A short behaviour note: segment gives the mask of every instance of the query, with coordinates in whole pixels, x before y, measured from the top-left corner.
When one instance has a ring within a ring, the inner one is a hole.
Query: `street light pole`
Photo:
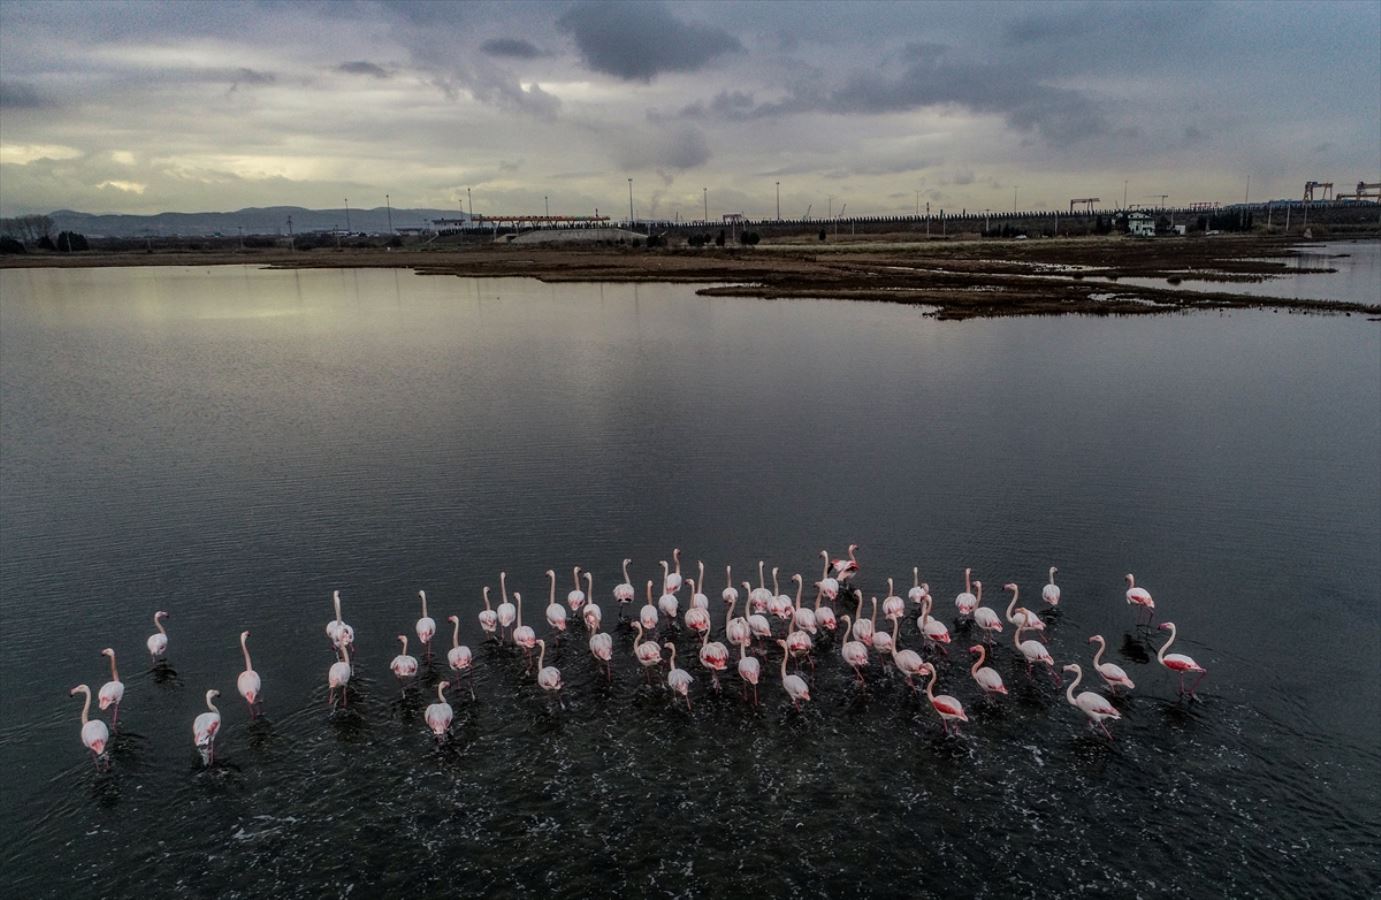
[[[780,181],[776,181],[776,217],[777,221],[781,221],[780,206]]]
[[[467,200],[470,220],[471,220],[469,224],[473,224],[473,220],[474,216],[473,211],[473,201],[471,192],[471,188],[467,187]]]
[[[549,199],[548,195],[544,195],[544,202],[545,214],[547,218],[550,218]]]
[[[628,178],[629,194],[629,223],[630,229],[633,225],[634,219],[633,194],[632,185],[634,180],[630,177]]]
[[[344,198],[345,206],[345,215],[347,226],[347,232],[351,232],[350,217],[349,212],[348,197]]]
[[[705,225],[708,225],[708,210],[707,187],[702,187],[702,191],[704,203],[704,220]]]
[[[394,232],[391,216],[391,200],[389,194],[386,194],[386,203],[388,222],[388,226],[391,237]]]

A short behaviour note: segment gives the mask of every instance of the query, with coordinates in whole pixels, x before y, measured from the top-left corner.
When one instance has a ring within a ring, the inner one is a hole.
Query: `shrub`
[[[721,247],[725,246],[726,238],[726,234],[722,228],[718,233],[715,239],[716,246]]]
[[[818,233],[818,241],[825,241],[827,238],[827,234],[826,230],[822,228]]]
[[[757,232],[745,231],[740,235],[740,243],[746,246],[752,246],[758,244],[760,240],[760,236]]]
[[[63,231],[58,234],[55,244],[58,250],[62,252],[81,251],[89,250],[89,245],[85,236],[79,233],[67,231]]]
[[[23,244],[19,241],[11,237],[5,236],[0,237],[0,253],[7,254],[23,253],[27,252]]]

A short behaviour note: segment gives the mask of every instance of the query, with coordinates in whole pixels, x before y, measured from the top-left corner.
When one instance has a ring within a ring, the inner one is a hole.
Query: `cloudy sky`
[[[455,208],[470,187],[476,213],[540,212],[547,196],[553,214],[626,213],[632,176],[638,215],[699,217],[705,187],[712,218],[726,212],[772,215],[779,181],[782,214],[903,213],[922,207],[1011,209],[1067,207],[1070,197],[1099,196],[1109,205],[1169,195],[1171,203],[1242,200],[1250,177],[1252,198],[1298,196],[1308,177],[1345,184],[1381,180],[1381,3],[1068,3],[584,2],[86,3],[7,0],[0,4],[0,214],[74,208],[94,212],[234,210],[251,205],[372,206]]]

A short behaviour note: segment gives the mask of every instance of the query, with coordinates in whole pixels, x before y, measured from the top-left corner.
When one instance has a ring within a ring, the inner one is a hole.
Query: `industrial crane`
[[[1305,183],[1303,202],[1309,202],[1317,199],[1324,201],[1331,200],[1334,186],[1332,182],[1323,182],[1310,180]],[[1318,198],[1314,197],[1316,188],[1321,191],[1322,196]]]
[[[1358,182],[1354,193],[1336,195],[1336,200],[1374,200],[1381,204],[1381,182],[1375,183]]]
[[[1079,198],[1070,200],[1070,214],[1073,214],[1076,206],[1084,206],[1086,212],[1091,214],[1094,210],[1094,203],[1101,202],[1101,198],[1094,197],[1092,198]]]

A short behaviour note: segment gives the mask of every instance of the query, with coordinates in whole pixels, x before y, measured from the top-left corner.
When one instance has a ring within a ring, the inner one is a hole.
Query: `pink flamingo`
[[[922,584],[919,580],[919,572],[918,567],[913,567],[913,587],[908,590],[908,599],[916,605],[920,605],[928,594],[928,584]]]
[[[157,611],[154,615],[154,622],[157,632],[147,638],[146,645],[154,665],[157,665],[160,658],[165,656],[168,644],[168,639],[166,631],[160,619],[169,618],[169,613],[165,611]]]
[[[516,604],[516,614],[515,618],[516,626],[511,634],[515,645],[523,649],[525,661],[525,673],[530,669],[530,652],[536,645],[537,639],[533,628],[522,624],[521,611],[522,598],[520,593],[515,591],[513,596]]]
[[[965,568],[964,572],[966,586],[965,591],[958,594],[955,599],[955,604],[961,617],[969,617],[979,602],[976,596],[972,591],[972,585],[970,580],[971,568]]]
[[[973,585],[976,591],[976,605],[973,611],[973,619],[976,625],[984,631],[984,641],[992,643],[992,635],[1003,631],[1001,619],[993,609],[982,606],[982,581],[974,581]]]
[[[261,696],[261,679],[258,673],[253,669],[249,652],[247,648],[247,642],[250,632],[246,630],[241,632],[240,639],[245,668],[237,678],[237,690],[248,704],[252,719],[257,717],[257,705]]]
[[[82,728],[80,734],[83,745],[93,753],[93,762],[99,767],[109,741],[109,730],[103,721],[89,718],[89,713],[91,702],[91,692],[89,686],[81,683],[69,692],[72,697],[81,692],[86,696],[81,715]]]
[[[1103,723],[1105,719],[1121,720],[1120,714],[1107,699],[1093,692],[1085,691],[1075,694],[1075,690],[1082,678],[1082,670],[1078,664],[1068,664],[1063,667],[1064,671],[1074,671],[1075,679],[1068,685],[1066,693],[1067,701],[1086,715],[1090,722],[1090,727],[1096,725],[1101,728],[1110,741],[1114,738]]]
[[[348,707],[348,684],[352,676],[352,668],[349,661],[349,643],[343,643],[337,648],[341,658],[333,663],[328,672],[328,705],[334,706],[335,692],[338,688],[341,692],[342,707]]]
[[[221,725],[221,716],[213,701],[219,694],[219,690],[211,689],[206,692],[205,699],[208,711],[197,716],[193,724],[194,743],[201,755],[203,763],[208,766],[214,764],[214,742]]]
[[[698,656],[702,666],[711,672],[713,687],[717,693],[720,689],[718,678],[718,673],[727,669],[728,651],[724,644],[716,641],[709,641],[708,631],[701,634],[701,645]]]
[[[613,598],[619,605],[620,615],[622,619],[624,606],[635,599],[635,591],[628,574],[628,569],[631,559],[625,558],[622,563],[623,582],[615,586],[613,590]]]
[[[920,690],[912,680],[914,676],[920,673],[923,661],[919,654],[912,650],[906,649],[900,649],[898,632],[899,626],[899,620],[894,620],[892,635],[892,657],[894,666],[903,673],[908,686],[914,691]]]
[[[657,605],[660,613],[674,622],[677,618],[679,607],[679,600],[675,592],[671,589],[670,576],[667,571],[666,563],[662,560],[661,564],[664,572],[664,585],[662,595],[658,598]],[[679,575],[676,588],[680,587]]]
[[[796,584],[796,592],[792,614],[796,625],[802,630],[813,636],[817,633],[817,623],[815,614],[813,609],[801,605],[803,589],[803,580],[799,573],[792,576]]]
[[[784,639],[776,641],[783,650],[781,666],[781,675],[783,688],[795,709],[799,711],[801,702],[807,702],[811,699],[808,686],[805,680],[798,675],[787,673],[787,661],[789,654],[787,650],[787,643]]]
[[[691,585],[691,590],[692,596],[690,602],[691,608],[696,608],[708,610],[709,606],[708,596],[703,593],[704,585],[704,566],[703,561],[698,561],[698,574],[696,579]]]
[[[933,691],[935,682],[938,677],[934,666],[929,663],[922,663],[921,674],[931,676],[927,685],[926,692],[932,706],[939,715],[946,735],[959,733],[958,723],[969,721],[960,701],[949,695],[935,695]]]
[[[459,675],[473,671],[473,658],[469,646],[459,644],[458,636],[459,628],[459,616],[451,615],[446,618],[453,624],[453,643],[447,654],[448,665],[451,670]],[[474,698],[473,685],[470,689],[473,700]]]
[[[568,594],[566,600],[567,605],[573,613],[578,613],[587,600],[586,594],[582,589],[580,576],[582,571],[580,566],[573,567],[573,579],[575,587]]]
[[[116,661],[115,651],[111,648],[106,648],[101,651],[102,655],[109,657],[111,670],[110,680],[101,687],[98,694],[99,708],[103,711],[113,705],[114,709],[111,726],[118,726],[119,709],[124,695],[124,685],[119,676]]]
[[[835,576],[842,584],[851,580],[859,570],[859,565],[855,553],[858,548],[857,544],[850,544],[848,548],[848,559],[835,559],[832,564],[833,572]]]
[[[589,600],[582,609],[582,616],[588,630],[592,632],[599,630],[602,622],[602,609],[594,602],[593,583],[593,576],[587,570],[584,574],[586,585],[586,590]]]
[[[887,632],[878,630],[877,625],[878,604],[877,597],[871,598],[872,608],[871,624],[872,628],[872,648],[883,654],[890,655],[893,648],[893,641],[891,635]],[[899,621],[894,618],[894,622]]]
[[[750,684],[753,689],[753,702],[756,707],[758,703],[758,685],[760,677],[760,665],[757,659],[746,654],[746,643],[739,643],[740,657],[737,666],[737,673],[744,683],[744,699],[747,700],[747,689]]]
[[[634,626],[637,631],[633,648],[635,656],[651,680],[651,669],[660,665],[662,659],[660,647],[653,641],[644,639],[644,629],[641,621],[635,621]],[[650,595],[650,581],[649,583],[649,597]]]
[[[1051,566],[1048,573],[1049,583],[1042,588],[1042,597],[1043,601],[1051,606],[1058,606],[1061,598],[1061,591],[1059,586],[1055,582],[1054,576],[1058,571],[1057,567]]]
[[[1135,689],[1135,685],[1122,668],[1112,663],[1104,663],[1100,661],[1106,649],[1106,642],[1102,635],[1095,635],[1088,639],[1089,643],[1096,643],[1100,646],[1093,660],[1095,670],[1104,681],[1112,693],[1116,694],[1117,687],[1121,686],[1129,690]]]
[[[490,588],[484,585],[483,592],[483,597],[485,609],[478,614],[479,622],[482,630],[488,635],[494,635],[498,628],[499,619],[497,613],[491,608],[490,593]]]
[[[1007,621],[1020,629],[1036,631],[1044,641],[1045,623],[1029,609],[1016,607],[1019,594],[1019,587],[1014,583],[1004,584],[1004,589],[1010,591],[1012,595],[1006,614]]]
[[[679,548],[674,548],[673,553],[674,567],[674,571],[665,577],[665,586],[668,592],[674,594],[678,593],[682,585],[681,563]]]
[[[707,635],[711,626],[711,618],[707,608],[695,605],[693,601],[691,607],[687,609],[684,615],[684,621],[687,628],[698,635]],[[705,597],[697,592],[698,583],[693,579],[685,579],[694,597]]]
[[[732,644],[742,647],[751,641],[752,633],[746,617],[734,617],[733,613],[737,601],[737,597],[728,602],[728,607],[726,615],[725,629],[726,639]]]
[[[427,706],[423,716],[427,725],[439,742],[446,739],[453,720],[453,710],[450,704],[445,699],[444,692],[450,686],[448,681],[443,680],[437,684],[437,702]]]
[[[726,587],[721,594],[721,599],[727,604],[736,603],[739,599],[739,593],[737,589],[733,584],[731,566],[726,565],[725,569],[726,575]]]
[[[1151,594],[1143,588],[1137,587],[1135,583],[1134,575],[1129,573],[1125,576],[1128,586],[1126,593],[1126,600],[1129,605],[1135,605],[1148,611],[1148,623],[1154,619],[1155,604]]]
[[[862,614],[863,602],[862,590],[856,589],[852,592],[856,600],[856,607],[853,619],[852,631],[853,637],[871,648],[873,641],[874,626],[871,621],[863,618]]]
[[[1060,680],[1054,671],[1054,662],[1044,644],[1039,641],[1033,640],[1021,641],[1022,632],[1029,629],[1025,626],[1019,625],[1014,633],[1014,647],[1020,652],[1026,663],[1028,678],[1032,675],[1032,665],[1037,662],[1048,666],[1052,678],[1058,685]]]
[[[497,617],[500,628],[500,643],[503,638],[502,629],[508,628],[514,625],[516,617],[516,606],[509,601],[506,589],[506,573],[501,571],[500,575],[501,597],[501,602],[497,609]]]
[[[612,671],[611,664],[613,649],[612,639],[610,635],[598,630],[597,623],[591,633],[588,644],[590,652],[595,659],[604,663],[606,670],[606,677],[608,681],[612,682]]]
[[[971,675],[980,688],[987,694],[1008,694],[999,673],[995,669],[985,666],[986,649],[983,644],[976,644],[969,648],[971,653],[977,653],[978,657],[971,668]]]
[[[688,711],[691,711],[691,701],[688,693],[694,677],[685,670],[678,668],[676,664],[676,648],[674,643],[668,642],[663,645],[670,650],[670,657],[669,670],[667,676],[667,686],[672,691],[685,699]]]
[[[335,618],[326,625],[325,631],[334,648],[338,648],[343,645],[353,644],[354,636],[353,628],[342,620],[340,592],[335,590],[332,598],[333,608],[335,612]]]
[[[905,601],[899,596],[895,595],[893,578],[888,577],[888,595],[884,598],[882,607],[884,617],[889,620],[899,620],[905,613]]]
[[[407,653],[408,639],[406,635],[397,635],[402,645],[402,651],[390,662],[390,668],[402,687],[407,688],[403,683],[404,679],[410,679],[416,676],[418,669],[418,660]]]
[[[829,605],[822,605],[821,601],[824,597],[824,592],[821,588],[822,582],[816,582],[817,593],[814,603],[813,613],[818,626],[830,632],[837,631],[837,619],[834,611]]]
[[[773,594],[768,603],[768,609],[769,613],[783,620],[791,619],[794,615],[792,602],[790,597],[780,593],[778,577],[779,567],[773,567],[772,574],[774,583]]]
[[[643,628],[648,631],[656,631],[659,621],[659,611],[652,598],[652,581],[648,580],[646,588],[646,603],[640,610],[639,619]]]
[[[759,576],[759,587],[749,590],[749,598],[751,602],[753,612],[759,614],[767,612],[769,602],[774,595],[765,588],[764,563],[761,559],[758,564]]]
[[[417,621],[415,628],[419,641],[425,648],[425,656],[430,659],[431,653],[431,643],[436,631],[436,624],[434,619],[428,615],[425,591],[418,591],[422,607],[422,615]]]
[[[545,641],[539,639],[537,643],[540,649],[539,653],[537,682],[544,690],[554,692],[562,709],[566,709],[560,694],[563,684],[562,677],[559,668],[544,665]]]
[[[556,600],[556,576],[554,570],[549,569],[546,573],[549,578],[550,585],[549,604],[546,610],[546,620],[548,624],[556,633],[558,637],[566,631],[566,610]]]
[[[853,628],[851,617],[846,614],[840,617],[846,628],[844,639],[841,645],[841,656],[845,663],[853,668],[860,687],[865,683],[860,669],[869,665],[868,646],[861,641],[850,639]]]
[[[1197,700],[1196,690],[1198,686],[1207,675],[1207,671],[1188,656],[1176,653],[1167,655],[1166,651],[1176,639],[1176,625],[1170,621],[1159,625],[1160,630],[1170,630],[1170,639],[1159,649],[1157,657],[1161,665],[1171,671],[1179,673],[1179,686],[1178,691],[1181,696],[1187,696]],[[1199,677],[1187,692],[1184,687],[1184,675],[1188,672],[1199,673]]]
[[[922,606],[923,611],[917,621],[918,629],[927,643],[932,646],[937,646],[947,657],[948,653],[947,645],[952,641],[947,626],[930,615],[934,601],[928,594]]]
[[[822,550],[819,555],[823,558],[823,569],[821,581],[817,583],[820,590],[827,600],[834,601],[837,597],[840,587],[839,581],[830,574],[830,562],[827,550]]]
[[[754,612],[745,616],[753,637],[770,639],[772,635],[771,622],[761,612]],[[743,582],[745,590],[749,589],[749,582]],[[753,592],[749,591],[750,600]]]

